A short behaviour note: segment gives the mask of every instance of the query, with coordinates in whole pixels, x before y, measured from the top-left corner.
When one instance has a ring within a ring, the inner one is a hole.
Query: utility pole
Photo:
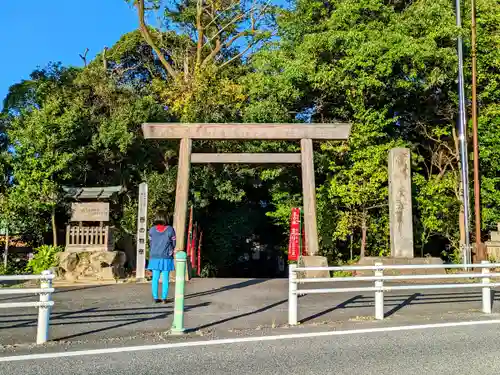
[[[470,222],[469,203],[469,180],[467,140],[467,126],[464,83],[463,62],[463,44],[462,37],[460,34],[457,39],[458,71],[459,110],[459,117],[458,121],[459,129],[460,153],[461,171],[462,195],[462,201],[464,213],[464,221],[463,226],[465,234],[465,242],[462,246],[463,259],[463,263],[467,264],[471,262],[470,231],[469,226]],[[461,0],[456,0],[456,22],[457,28],[462,29],[461,14]]]
[[[475,216],[475,232],[476,254],[476,261],[486,260],[485,253],[481,236],[481,216],[480,197],[479,162],[478,130],[477,111],[477,53],[476,30],[476,0],[471,0],[471,43],[472,65],[472,115],[473,147],[474,175],[473,173],[474,183],[474,194]]]

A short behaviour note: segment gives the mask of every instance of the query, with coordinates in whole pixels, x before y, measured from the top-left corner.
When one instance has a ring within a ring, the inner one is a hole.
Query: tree
[[[318,122],[337,120],[352,122],[353,128],[350,142],[339,145],[326,144],[315,153],[318,165],[324,175],[316,178],[322,181],[318,186],[319,208],[332,211],[321,214],[328,221],[321,225],[322,242],[343,251],[343,241],[354,229],[363,249],[368,241],[371,255],[388,251],[387,208],[387,154],[389,149],[396,146],[410,147],[413,153],[414,180],[417,184],[417,220],[421,209],[429,214],[435,195],[446,191],[444,206],[452,208],[448,217],[439,216],[439,220],[447,223],[434,232],[436,236],[457,238],[459,231],[448,231],[458,223],[458,161],[453,134],[456,116],[456,30],[452,5],[447,1],[403,1],[363,0],[359,1],[337,0],[325,4],[321,1],[297,1],[295,9],[283,12],[278,22],[281,39],[252,59],[254,70],[245,79],[254,85],[249,88],[251,103],[245,113],[258,114],[262,118],[286,117],[289,113]],[[430,183],[443,183],[439,189],[422,188]],[[440,170],[424,167],[441,162]],[[425,235],[417,234],[417,239],[430,239]],[[425,227],[417,223],[416,227],[421,229]]]

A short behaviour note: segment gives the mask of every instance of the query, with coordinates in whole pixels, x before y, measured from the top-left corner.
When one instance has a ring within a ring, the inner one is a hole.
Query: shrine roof
[[[63,187],[67,197],[71,199],[79,200],[86,199],[90,200],[92,199],[96,200],[101,199],[110,199],[114,194],[118,194],[122,193],[125,189],[121,186],[111,186],[107,187]]]

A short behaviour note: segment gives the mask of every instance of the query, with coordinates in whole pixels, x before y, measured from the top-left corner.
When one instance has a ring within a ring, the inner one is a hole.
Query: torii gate
[[[173,225],[176,230],[177,242],[176,250],[184,250],[185,242],[189,180],[191,163],[225,163],[254,164],[273,163],[300,163],[302,168],[302,176],[304,223],[308,255],[315,255],[318,251],[318,243],[316,209],[315,178],[313,158],[313,140],[347,140],[350,133],[351,125],[346,123],[310,124],[287,123],[281,124],[266,124],[228,123],[224,124],[206,123],[144,123],[142,128],[145,139],[180,139],[176,193]],[[301,153],[192,153],[192,139],[217,140],[301,140]]]

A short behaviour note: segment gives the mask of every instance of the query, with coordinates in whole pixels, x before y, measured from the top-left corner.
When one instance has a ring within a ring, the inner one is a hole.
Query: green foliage
[[[39,274],[43,271],[48,270],[58,265],[58,261],[57,254],[64,250],[62,247],[46,245],[42,245],[34,250],[33,257],[34,258],[30,259],[25,270],[34,274]]]
[[[23,259],[9,255],[7,264],[6,268],[3,262],[3,260],[0,264],[0,275],[10,275],[23,274],[25,271],[26,267],[26,263]]]

